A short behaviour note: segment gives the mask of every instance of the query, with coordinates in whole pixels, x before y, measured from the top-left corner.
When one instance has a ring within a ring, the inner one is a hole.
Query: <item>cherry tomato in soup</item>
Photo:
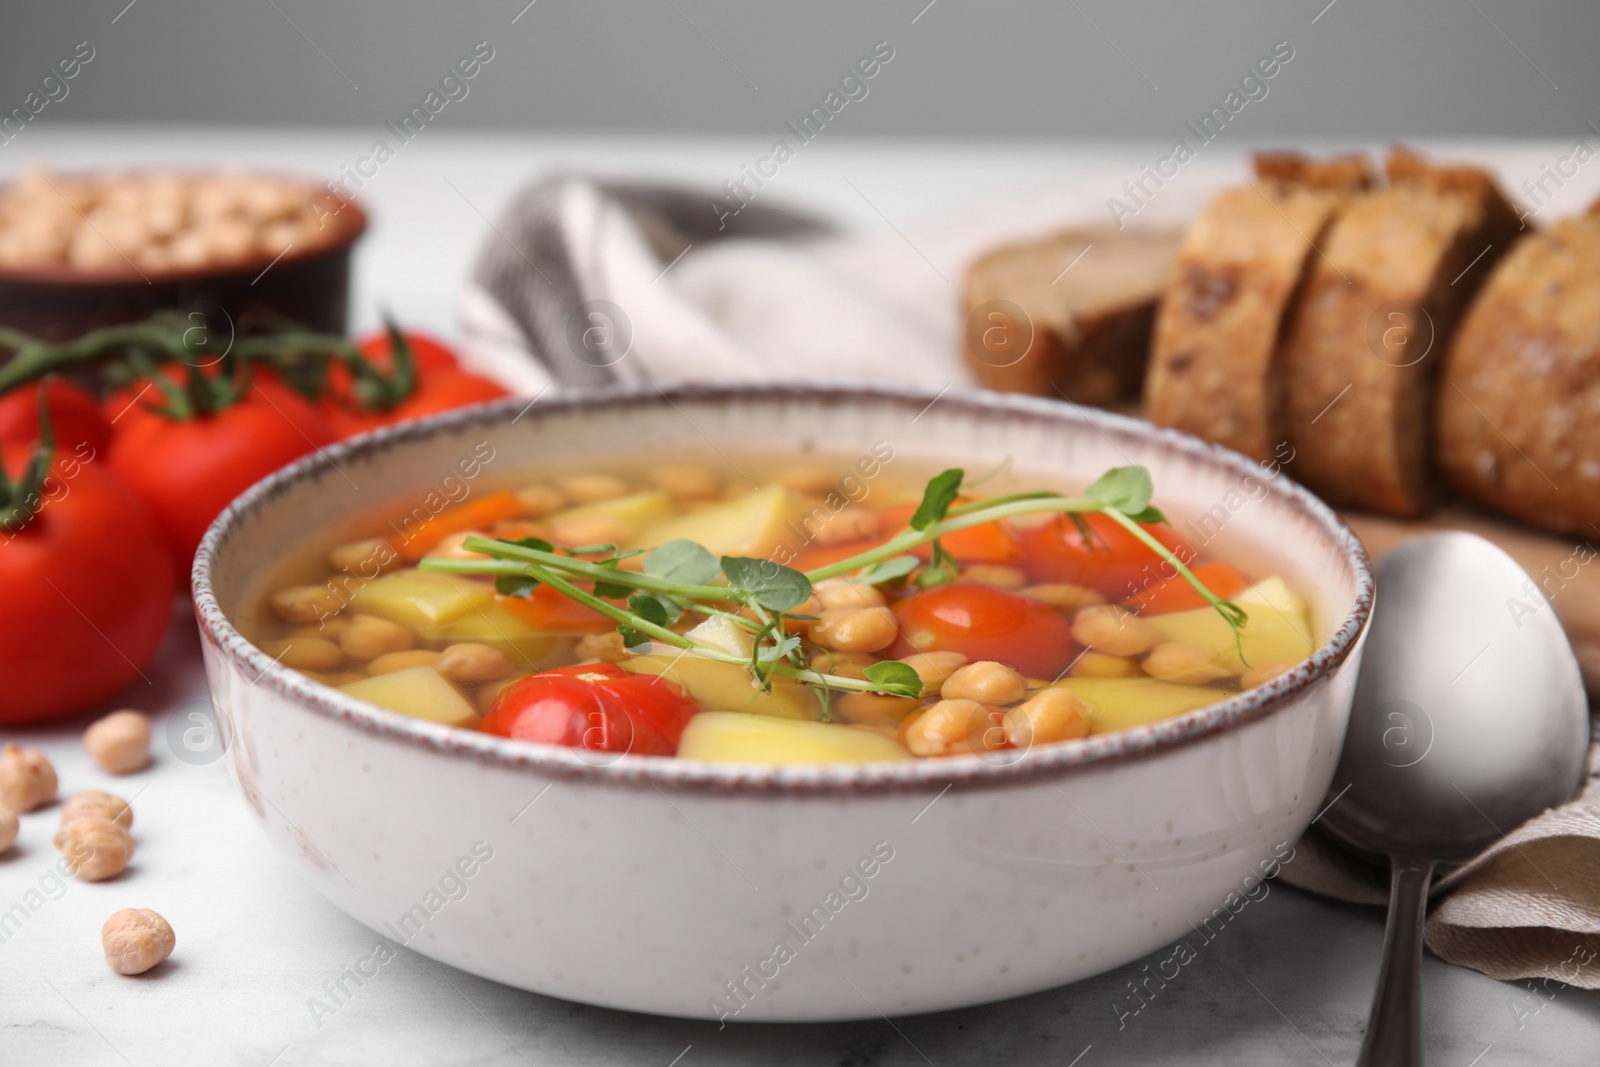
[[[1005,523],[993,522],[971,527],[948,534],[940,539],[945,552],[960,562],[1011,563],[1017,559],[1021,550],[1016,536]],[[885,508],[879,515],[883,529],[893,534],[905,530],[917,507],[914,503]],[[923,545],[909,551],[922,560],[931,559],[932,545]],[[956,504],[971,502],[962,497]]]
[[[1156,553],[1109,517],[1093,512],[1082,515],[1094,537],[1087,542],[1075,524],[1067,519],[1052,520],[1022,531],[1022,565],[1032,580],[1041,583],[1064,583],[1092,588],[1117,601],[1135,596],[1148,583],[1159,583],[1164,573],[1162,560]],[[1144,529],[1186,563],[1194,559],[1197,553],[1166,524],[1144,524]]]
[[[1157,565],[1148,584],[1141,578],[1136,593],[1126,601],[1134,610],[1143,615],[1154,615],[1206,607],[1208,602],[1181,576],[1161,577],[1172,572],[1170,567]],[[1215,595],[1228,599],[1250,587],[1250,579],[1231,565],[1221,561],[1191,566],[1191,573]]]
[[[912,594],[893,606],[901,634],[886,656],[897,659],[916,652],[951,651],[963,653],[970,661],[991,660],[1009,664],[1027,677],[1054,680],[1072,661],[1076,653],[1066,618],[1048,605],[1013,592],[978,583],[957,582]]]
[[[113,430],[101,412],[98,400],[86,390],[67,381],[50,380],[45,387],[49,414],[56,446],[61,452],[103,456],[110,440]],[[39,383],[31,383],[0,396],[0,445],[26,446],[39,438]],[[90,451],[86,454],[78,448],[86,444]]]
[[[180,571],[186,571],[204,531],[233,498],[257,481],[295,459],[333,441],[333,435],[320,412],[292,390],[264,375],[257,375],[239,400],[215,413],[177,420],[119,395],[106,403],[121,410],[110,448],[108,466],[152,508]]]
[[[156,521],[147,507],[97,459],[84,459],[58,449],[30,519],[0,522],[0,590],[4,590],[5,611],[0,614],[0,725],[17,725],[76,713],[107,699],[138,678],[163,640],[175,590],[174,569]],[[15,476],[24,455],[13,448],[7,472]]]
[[[683,729],[699,708],[675,683],[656,675],[634,674],[610,664],[586,664],[553,669],[514,682],[502,689],[480,727],[484,732],[510,738],[607,752],[670,756],[676,753]]]

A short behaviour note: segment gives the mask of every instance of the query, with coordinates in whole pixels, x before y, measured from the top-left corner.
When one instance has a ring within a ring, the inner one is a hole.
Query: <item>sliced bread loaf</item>
[[[1517,214],[1486,173],[1471,167],[1437,167],[1400,148],[1386,162],[1390,186],[1351,200],[1331,226],[1294,313],[1283,350],[1283,394],[1295,476],[1333,504],[1413,516],[1432,506],[1438,482],[1431,459],[1435,378],[1464,309],[1496,260],[1507,250],[1518,230]]]
[[[1600,216],[1594,208],[1587,216],[1558,220],[1549,230],[1523,238],[1498,265],[1463,321],[1445,363],[1438,400],[1437,456],[1452,484],[1477,500],[1545,528],[1578,534],[1589,542],[1600,536]]]
[[[1284,326],[1320,236],[1350,193],[1366,185],[1365,165],[1359,158],[1320,163],[1288,153],[1257,158],[1257,182],[1219,192],[1206,206],[1184,239],[1175,274],[1159,305],[1145,393],[1146,416],[1158,424],[1177,427],[1267,462],[1284,438],[1279,354]]]
[[[1180,238],[1174,229],[1100,229],[1066,230],[1039,240],[1000,245],[969,265],[964,282],[965,357],[978,382],[989,389],[1065,397],[1077,403],[1103,406],[1139,397],[1143,382],[1155,304],[1170,274]]]

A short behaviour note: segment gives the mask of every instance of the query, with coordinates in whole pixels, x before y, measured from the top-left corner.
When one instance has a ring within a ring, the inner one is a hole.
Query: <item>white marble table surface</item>
[[[17,847],[0,862],[0,941],[0,1065],[205,1064],[209,1067],[320,1064],[446,1065],[591,1064],[698,1067],[720,1064],[956,1065],[1001,1063],[1112,1064],[1339,1064],[1352,1062],[1359,1047],[1381,942],[1381,915],[1277,887],[1244,911],[1138,1014],[1118,1019],[1140,962],[1078,984],[1004,1003],[936,1015],[829,1025],[735,1026],[641,1016],[555,1001],[473,977],[404,950],[331,1016],[315,1019],[308,1005],[326,982],[369,952],[374,935],[305,886],[253,826],[220,761],[196,766],[174,757],[164,728],[205,702],[192,619],[180,609],[159,664],[119,702],[144,707],[158,718],[155,766],[131,779],[110,780],[90,766],[76,742],[83,722],[18,735],[54,759],[66,792],[101,787],[135,798],[139,851],[128,873],[110,883],[84,884],[54,878],[53,810],[26,818]],[[356,262],[355,325],[373,324],[380,304],[413,322],[451,333],[460,280],[492,214],[521,180],[551,165],[661,174],[718,184],[764,148],[765,139],[458,137],[442,129],[408,147],[363,190],[377,221]],[[869,144],[821,144],[783,172],[782,196],[864,229],[904,225],[973,196],[1095,169],[1131,175],[1156,146],[972,145],[920,142]],[[1424,968],[1428,1063],[1458,1067],[1600,1063],[1600,993],[1496,982],[1429,957]],[[373,131],[110,129],[41,124],[0,151],[0,177],[37,158],[64,167],[224,159],[331,174],[367,149]],[[138,980],[112,975],[102,960],[97,929],[111,912],[125,906],[154,907],[176,927],[178,950],[158,971]],[[1513,186],[1566,149],[1549,144],[1492,147]],[[1597,175],[1563,205],[1573,211],[1590,198]]]

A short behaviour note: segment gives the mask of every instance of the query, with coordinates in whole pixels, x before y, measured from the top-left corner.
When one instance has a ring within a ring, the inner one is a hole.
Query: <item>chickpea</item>
[[[58,780],[55,770],[43,753],[30,749],[23,749],[12,743],[7,743],[0,752],[0,805],[16,813],[28,813],[54,802],[57,796]]]
[[[823,609],[842,609],[864,607],[884,607],[888,601],[876,587],[845,578],[832,578],[818,582],[812,589]]]
[[[1090,732],[1089,710],[1076,695],[1064,688],[1050,687],[1042,690],[1019,705],[1008,710],[1004,719],[1004,728],[1008,741],[1017,748],[1026,749],[1035,744],[1045,744],[1082,738]]]
[[[81,880],[95,882],[112,878],[124,870],[134,851],[134,842],[127,830],[110,820],[94,816],[81,816],[62,826],[54,836],[53,843],[62,853],[67,868]]]
[[[441,655],[438,651],[414,649],[413,650],[393,652],[378,656],[368,663],[367,668],[369,675],[376,676],[419,666],[434,666]]]
[[[852,692],[834,697],[832,706],[844,720],[852,724],[867,725],[898,724],[919,708],[921,702],[912,698],[891,696],[883,694],[859,692]]]
[[[275,592],[270,598],[270,605],[279,617],[289,622],[306,623],[317,622],[339,613],[345,606],[338,593],[327,585],[303,585],[289,587]]]
[[[19,820],[17,815],[8,808],[0,807],[0,855],[4,854],[14,844],[19,832]]]
[[[1024,595],[1043,602],[1061,611],[1075,612],[1084,607],[1102,605],[1106,603],[1106,598],[1096,590],[1065,583],[1049,583],[1023,587],[1020,591]]]
[[[568,499],[579,504],[592,503],[616,498],[626,494],[630,487],[626,481],[613,475],[601,474],[585,474],[556,479],[556,486]]]
[[[842,508],[824,523],[814,534],[815,543],[824,546],[841,544],[874,536],[879,530],[880,524],[878,513],[868,508],[852,505]]]
[[[540,484],[525,487],[516,491],[516,495],[529,517],[539,518],[557,511],[566,506],[567,500],[565,495],[552,487]]]
[[[806,600],[792,609],[790,613],[796,615],[819,616],[825,607],[820,598],[813,592]]]
[[[1297,664],[1287,661],[1274,661],[1250,667],[1240,678],[1240,685],[1242,689],[1250,689],[1261,685],[1292,670]]]
[[[478,643],[458,643],[445,647],[434,664],[439,673],[451,681],[465,683],[486,681],[501,678],[513,672],[514,666],[506,655],[494,646]]]
[[[1121,656],[1115,656],[1087,649],[1072,663],[1068,671],[1069,677],[1096,677],[1101,678],[1134,677],[1139,676],[1142,672],[1140,663],[1133,659]]]
[[[772,481],[805,495],[822,497],[835,490],[838,482],[837,474],[825,468],[812,466],[789,468],[773,474]]]
[[[679,465],[656,468],[651,474],[651,480],[658,488],[667,492],[675,501],[684,502],[715,500],[723,492],[723,478],[704,466]]]
[[[262,650],[281,664],[296,670],[326,671],[339,666],[344,660],[344,653],[338,644],[324,638],[314,637],[288,638],[265,643]]]
[[[594,515],[556,521],[552,522],[552,534],[555,541],[568,546],[582,546],[600,544],[625,544],[634,536],[630,524],[613,516]]]
[[[985,704],[1011,704],[1021,700],[1026,695],[1027,681],[1022,675],[1006,665],[993,661],[978,661],[959,668],[949,675],[940,688],[940,695],[947,700],[967,700]]]
[[[195,229],[185,229],[174,235],[169,245],[170,258],[173,265],[181,267],[201,267],[207,262],[209,255],[209,247],[204,233]]]
[[[1026,585],[1026,575],[1018,568],[1003,565],[981,564],[973,564],[961,570],[960,576],[963,580],[976,582],[1006,589],[1019,590]]]
[[[365,662],[389,653],[406,651],[415,645],[415,636],[407,627],[376,616],[358,614],[353,617],[338,638],[340,647],[345,655],[353,659]]]
[[[1071,633],[1076,641],[1096,651],[1118,656],[1137,656],[1147,651],[1160,641],[1156,631],[1147,623],[1121,608],[1104,605],[1086,607],[1078,611],[1072,622]]]
[[[84,227],[73,235],[68,251],[68,259],[72,266],[88,271],[114,269],[125,262],[121,251],[109,240],[93,227]]]
[[[150,970],[169,957],[175,946],[175,935],[169,923],[153,910],[129,908],[113,914],[102,927],[102,945],[105,957],[112,970],[123,975],[138,975]]]
[[[622,635],[615,631],[607,631],[602,633],[586,635],[577,642],[574,653],[581,660],[595,660],[607,663],[617,663],[631,657],[624,645]]]
[[[1167,641],[1152,648],[1143,663],[1143,669],[1146,674],[1164,681],[1187,685],[1201,685],[1229,676],[1232,672],[1218,663],[1211,651],[1191,645]]]
[[[841,651],[860,652],[877,651],[893,643],[898,633],[894,615],[887,607],[826,609],[812,628],[812,639],[818,644]]]
[[[526,673],[517,673],[502,679],[485,683],[479,686],[475,694],[475,700],[480,713],[487,714],[492,708],[500,692],[510,685],[528,676]]]
[[[865,680],[865,668],[877,661],[875,657],[861,653],[822,649],[812,656],[812,668],[821,673],[850,678]]]
[[[923,684],[923,695],[929,695],[937,691],[953,673],[967,663],[967,657],[960,652],[948,651],[935,651],[933,652],[915,653],[902,658],[900,662],[912,667],[917,673]]]
[[[85,751],[100,768],[113,775],[126,775],[141,770],[151,762],[150,746],[151,730],[148,718],[137,710],[123,709],[111,713],[95,722],[84,732],[83,743]]]
[[[464,549],[464,542],[469,538],[486,538],[489,536],[482,530],[467,530],[447,535],[431,550],[425,555],[429,558],[436,558],[461,560],[490,558],[485,554]]]
[[[964,699],[946,699],[935,703],[914,720],[906,729],[905,742],[908,749],[916,756],[935,756],[951,754],[968,748],[967,741],[972,732],[981,732],[990,725],[989,710],[978,702]]]
[[[336,570],[347,570],[362,578],[374,577],[381,570],[398,560],[398,552],[388,541],[380,538],[373,538],[346,543],[336,546],[329,551],[328,562]]]
[[[336,641],[348,628],[348,620],[342,617],[334,617],[312,624],[304,624],[292,627],[287,632],[287,636],[293,638],[317,637]]]
[[[81,817],[93,817],[105,819],[127,829],[131,827],[133,816],[131,806],[122,798],[102,791],[88,790],[74,794],[62,806],[59,823],[63,826]]]

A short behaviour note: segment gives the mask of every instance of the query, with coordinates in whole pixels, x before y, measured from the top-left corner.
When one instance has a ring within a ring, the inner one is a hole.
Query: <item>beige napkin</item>
[[[1427,947],[1442,959],[1502,980],[1547,979],[1587,989],[1600,989],[1600,720],[1596,720],[1585,786],[1578,799],[1530,819],[1470,862],[1436,875],[1425,933]],[[1357,854],[1315,825],[1296,846],[1295,860],[1281,869],[1284,882],[1352,903],[1387,905],[1387,865]]]

